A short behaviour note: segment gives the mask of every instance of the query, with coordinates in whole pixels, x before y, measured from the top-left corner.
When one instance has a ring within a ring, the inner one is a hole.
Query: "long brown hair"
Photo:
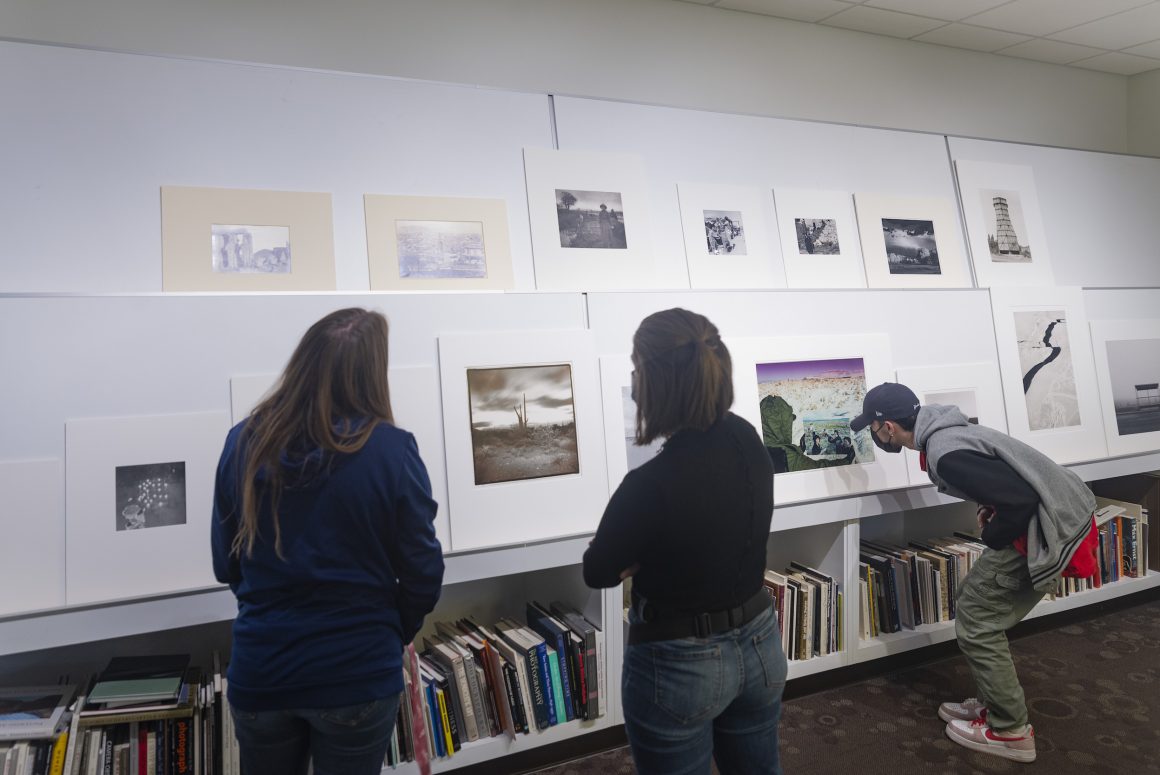
[[[232,546],[232,554],[250,556],[259,534],[259,506],[266,501],[272,513],[276,553],[282,557],[278,507],[285,478],[283,454],[294,451],[320,449],[325,453],[354,453],[362,448],[379,422],[393,423],[388,382],[388,322],[381,313],[358,308],[346,308],[328,314],[308,329],[290,358],[274,390],[251,413],[242,436],[243,468],[240,524]]]
[[[679,308],[674,308],[654,313],[643,320],[633,336],[634,392],[637,406],[635,440],[639,446],[686,428],[705,430],[724,416],[733,402],[732,367],[730,354],[720,338],[718,330],[705,316]]]

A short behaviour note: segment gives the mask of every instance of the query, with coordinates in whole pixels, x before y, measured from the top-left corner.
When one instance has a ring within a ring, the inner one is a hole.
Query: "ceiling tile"
[[[1151,57],[1160,59],[1160,40],[1156,40],[1139,46],[1135,46],[1124,50],[1124,53],[1135,54],[1137,55]]]
[[[969,16],[1003,4],[1009,0],[866,0],[863,5],[950,21],[957,21]]]
[[[710,5],[712,4],[717,0],[680,0],[683,2],[694,3],[692,4]]]
[[[838,0],[721,0],[716,7],[749,12],[808,22],[817,22],[853,6],[851,2],[842,2]]]
[[[912,15],[862,6],[856,6],[824,20],[824,25],[865,32],[902,38],[910,38],[944,25],[944,22]]]
[[[953,23],[918,36],[914,40],[935,44],[986,52],[992,52],[1028,40],[1028,36],[957,23]]]
[[[1104,53],[1102,50],[1055,41],[1043,39],[1033,39],[998,51],[995,53],[1057,64],[1065,64]]]
[[[1045,36],[1113,14],[1146,4],[1149,0],[1014,0],[1008,4],[965,18],[969,23],[1014,32],[1038,36]]]
[[[1051,35],[1052,39],[1111,50],[1117,50],[1145,43],[1160,38],[1160,3],[1153,2],[1148,5],[1111,16]]]
[[[1154,70],[1160,69],[1160,59],[1135,56],[1118,52],[1112,52],[1071,63],[1075,67],[1096,70],[1124,75],[1133,75]]]

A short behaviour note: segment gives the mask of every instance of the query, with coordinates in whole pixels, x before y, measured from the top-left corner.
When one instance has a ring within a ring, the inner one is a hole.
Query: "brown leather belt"
[[[733,630],[747,624],[771,606],[771,598],[763,588],[741,605],[733,608],[695,614],[682,613],[649,621],[635,622],[630,625],[628,645],[648,642],[692,637],[705,638]]]

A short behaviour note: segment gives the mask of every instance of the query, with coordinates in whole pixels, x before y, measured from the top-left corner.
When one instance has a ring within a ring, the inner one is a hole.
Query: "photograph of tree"
[[[555,190],[560,246],[564,248],[625,249],[627,244],[621,194],[617,192],[585,191],[576,189],[562,190]]]
[[[1081,423],[1071,345],[1065,311],[1057,310],[1014,311],[1014,321],[1029,427],[1031,431],[1077,426]]]
[[[914,220],[883,218],[881,222],[890,274],[940,274],[941,270],[933,222],[928,220]]]
[[[781,473],[874,462],[874,450],[866,429],[856,434],[851,432],[849,421],[859,413],[866,390],[864,361],[860,358],[758,363],[756,373],[763,440],[770,454],[776,473]]]
[[[579,473],[579,461],[571,366],[567,364],[538,366],[467,369],[473,463],[476,485],[558,476]]]

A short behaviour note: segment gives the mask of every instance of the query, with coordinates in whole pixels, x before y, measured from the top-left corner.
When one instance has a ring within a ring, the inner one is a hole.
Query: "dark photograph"
[[[708,253],[715,255],[747,255],[746,246],[741,213],[737,211],[703,210],[703,217]]]
[[[890,274],[941,274],[933,222],[924,220],[889,219],[883,218],[882,226]]]
[[[556,191],[556,204],[561,248],[626,249],[625,217],[623,211],[621,193],[570,189]]]
[[[807,219],[795,218],[795,228],[799,255],[837,255],[841,253],[838,236],[836,219]]]
[[[115,467],[116,504],[116,530],[120,531],[160,527],[186,524],[185,462],[171,462]]]
[[[1113,340],[1107,342],[1108,365],[1118,433],[1122,436],[1160,431],[1160,339]]]

